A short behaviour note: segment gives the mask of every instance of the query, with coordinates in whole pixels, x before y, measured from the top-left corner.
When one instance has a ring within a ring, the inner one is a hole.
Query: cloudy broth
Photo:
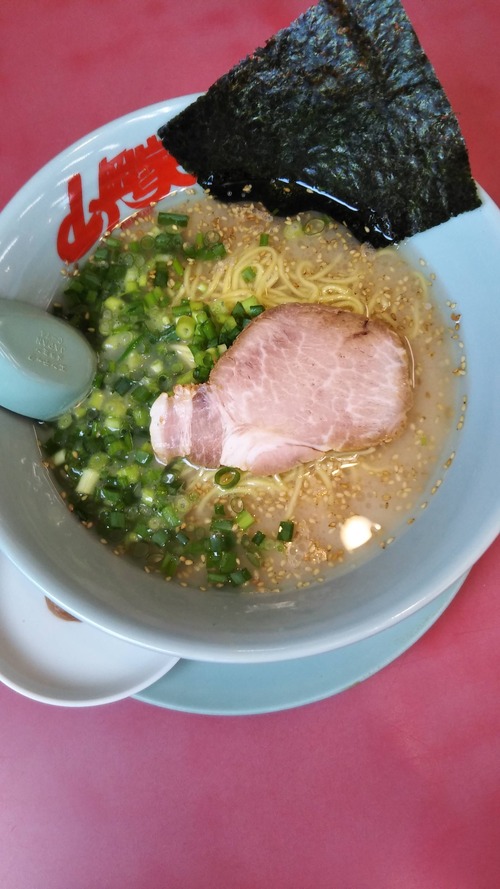
[[[251,203],[228,205],[193,196],[184,203],[162,205],[131,219],[102,242],[85,268],[71,272],[62,311],[90,337],[100,357],[97,383],[85,403],[47,430],[45,452],[70,508],[118,556],[135,559],[147,572],[205,589],[218,584],[249,585],[263,592],[316,582],[346,570],[387,547],[416,520],[442,481],[453,456],[447,443],[460,418],[456,380],[463,372],[456,350],[458,319],[448,306],[448,318],[440,311],[434,296],[435,285],[426,267],[412,268],[395,247],[378,250],[359,244],[344,227],[315,213],[279,220]],[[394,440],[357,453],[329,454],[280,475],[261,477],[239,471],[226,489],[218,473],[179,459],[165,469],[154,461],[147,431],[150,405],[161,391],[170,392],[174,384],[205,382],[213,365],[231,344],[241,328],[264,309],[289,301],[317,302],[380,318],[396,330],[410,350],[415,397],[405,430]]]

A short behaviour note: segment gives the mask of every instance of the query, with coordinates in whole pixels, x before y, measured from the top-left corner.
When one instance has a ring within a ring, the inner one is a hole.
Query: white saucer
[[[139,700],[161,707],[187,712],[215,715],[247,715],[289,709],[332,696],[368,678],[393,661],[419,639],[441,615],[455,596],[466,578],[466,574],[422,609],[391,627],[367,639],[331,652],[304,658],[266,664],[219,664],[181,660],[172,672],[136,695]]]
[[[4,556],[0,554],[0,681],[21,694],[45,703],[75,707],[91,706],[116,701],[134,694],[157,680],[177,663],[178,658],[129,643],[97,629],[88,624],[57,618],[47,607],[43,593],[35,586]]]
[[[216,715],[245,715],[289,709],[332,696],[371,676],[395,659],[419,639],[440,616],[460,589],[466,575],[422,609],[394,626],[358,643],[316,656],[266,664],[223,664],[189,661],[123,641],[88,624],[59,619],[48,610],[43,593],[24,576],[6,557],[0,554],[0,681],[21,694],[45,703],[71,707],[80,707],[108,703],[132,696],[156,706],[187,712]]]

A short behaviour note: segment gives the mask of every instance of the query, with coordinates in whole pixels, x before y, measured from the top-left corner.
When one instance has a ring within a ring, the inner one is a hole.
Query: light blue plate
[[[368,678],[397,658],[421,637],[438,619],[456,595],[466,578],[466,574],[422,609],[391,627],[364,640],[334,651],[299,659],[263,664],[221,664],[182,660],[167,674],[152,685],[134,696],[139,700],[161,707],[187,712],[214,715],[246,715],[290,709],[332,696]]]

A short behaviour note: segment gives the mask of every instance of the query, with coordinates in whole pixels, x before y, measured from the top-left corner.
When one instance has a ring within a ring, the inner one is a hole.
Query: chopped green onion
[[[155,245],[155,240],[151,235],[146,235],[141,238],[140,243],[140,248],[142,252],[149,252],[154,249]]]
[[[66,451],[64,448],[59,450],[52,455],[52,466],[58,466],[62,465],[65,461],[66,457]]]
[[[182,340],[188,340],[192,338],[196,326],[194,318],[190,315],[181,315],[177,321],[175,330],[178,337]]]
[[[255,295],[251,295],[242,301],[241,305],[242,305],[244,310],[247,315],[250,315],[254,309],[258,308],[263,311],[264,307],[260,304],[259,304],[257,299]]]
[[[109,517],[109,527],[115,529],[121,529],[125,528],[126,523],[125,519],[125,515],[121,512],[112,512]]]
[[[124,253],[121,253],[118,257],[118,261],[119,265],[124,266],[127,268],[131,268],[135,263],[135,259],[133,253],[128,251]]]
[[[123,396],[132,387],[133,383],[129,378],[125,377],[120,377],[114,385],[114,391]]]
[[[242,270],[241,275],[243,279],[246,283],[250,283],[255,280],[257,274],[255,268],[251,266],[247,266]]]
[[[249,570],[245,568],[240,569],[235,571],[230,574],[229,577],[233,585],[239,586],[250,580],[252,575]]]
[[[107,452],[110,457],[121,456],[124,452],[124,447],[122,442],[120,438],[118,439],[111,440],[107,446]]]
[[[209,378],[210,373],[210,369],[206,367],[195,367],[192,373],[193,379],[196,383],[201,383],[206,382]]]
[[[173,577],[176,573],[179,561],[178,557],[171,553],[167,553],[167,554],[162,561],[160,566],[163,573],[168,577]]]
[[[303,229],[304,234],[309,235],[313,235],[320,234],[325,228],[325,220],[320,217],[313,217],[304,224]]]
[[[204,261],[209,261],[223,258],[226,254],[226,250],[222,242],[218,242],[214,244],[206,246],[203,245],[203,236],[201,246],[197,245],[193,247],[184,244],[184,253],[189,258]]]
[[[108,261],[109,253],[106,247],[99,247],[95,252],[93,256],[93,260],[98,263]]]
[[[241,475],[238,469],[230,467],[221,467],[215,474],[214,479],[215,483],[226,490],[235,487],[238,483],[241,477]]]
[[[226,250],[223,243],[219,242],[221,243],[216,243],[210,246],[207,246],[199,250],[196,258],[202,260],[213,260],[217,259],[222,258],[226,255]]]
[[[134,460],[140,465],[144,466],[151,462],[153,458],[152,453],[144,450],[139,449],[134,452]]]
[[[154,280],[155,286],[160,287],[166,287],[168,283],[168,271],[166,263],[158,261],[155,266],[155,276]]]
[[[233,548],[236,542],[236,537],[233,531],[212,531],[209,535],[207,542],[207,545],[210,552],[219,554]]]
[[[225,574],[228,574],[236,570],[238,562],[236,554],[233,552],[225,552],[221,555],[218,566],[219,571]]]
[[[167,504],[162,508],[161,513],[162,519],[164,520],[168,528],[174,528],[179,525],[181,521],[179,516],[175,509],[169,504]]]
[[[277,539],[284,542],[289,542],[292,540],[294,531],[294,523],[290,521],[282,521],[279,526],[278,534],[277,535]]]
[[[154,246],[157,251],[161,253],[168,253],[172,251],[179,251],[182,247],[182,238],[180,234],[169,232],[160,232],[154,239]]]
[[[88,495],[92,494],[96,486],[99,479],[99,472],[94,469],[87,468],[83,470],[76,488],[77,493]]]
[[[209,230],[203,234],[203,242],[204,246],[208,247],[213,246],[221,243],[221,238],[220,233],[214,230]]]
[[[186,227],[188,223],[189,219],[188,215],[179,213],[160,211],[158,214],[158,224],[162,226],[167,225],[182,227]]]
[[[140,385],[135,388],[131,393],[134,400],[141,404],[146,404],[150,400],[151,394],[148,388],[144,385]]]
[[[211,530],[227,531],[231,531],[233,527],[233,523],[231,519],[223,518],[216,518],[212,520],[210,526]]]
[[[245,318],[246,313],[245,309],[243,305],[240,301],[237,301],[234,306],[231,312],[232,317],[238,320]]]
[[[211,319],[206,319],[208,320],[202,322],[201,327],[204,336],[206,337],[207,341],[211,341],[217,337],[217,330],[214,323]]]
[[[241,529],[244,530],[248,529],[255,521],[255,519],[245,508],[238,513],[236,517],[236,522]]]
[[[137,347],[143,338],[143,334],[140,334],[133,339],[132,339],[125,349],[116,361],[116,367],[122,363]]]
[[[172,268],[176,274],[180,277],[182,277],[184,273],[184,268],[182,264],[178,258],[174,257],[172,261]]]
[[[164,529],[160,529],[154,533],[151,538],[151,542],[158,546],[163,548],[167,543],[169,539],[169,532]]]
[[[260,314],[265,311],[264,306],[260,305],[249,306],[248,313],[249,317],[252,318],[256,317]]]
[[[178,376],[176,380],[177,385],[188,385],[192,383],[194,379],[194,374],[193,370],[189,370],[184,373]]]
[[[269,235],[266,233],[262,233],[260,236],[259,242],[259,246],[263,247],[268,246],[269,242]]]
[[[223,584],[227,583],[228,578],[226,574],[224,573],[207,572],[207,579],[209,583],[214,584]]]

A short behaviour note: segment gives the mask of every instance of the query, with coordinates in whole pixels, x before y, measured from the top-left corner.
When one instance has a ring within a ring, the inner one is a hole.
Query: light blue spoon
[[[80,402],[89,393],[96,368],[96,357],[90,345],[82,335],[67,323],[34,305],[19,301],[0,298],[0,406],[25,416],[40,420],[51,420],[61,415]]]

